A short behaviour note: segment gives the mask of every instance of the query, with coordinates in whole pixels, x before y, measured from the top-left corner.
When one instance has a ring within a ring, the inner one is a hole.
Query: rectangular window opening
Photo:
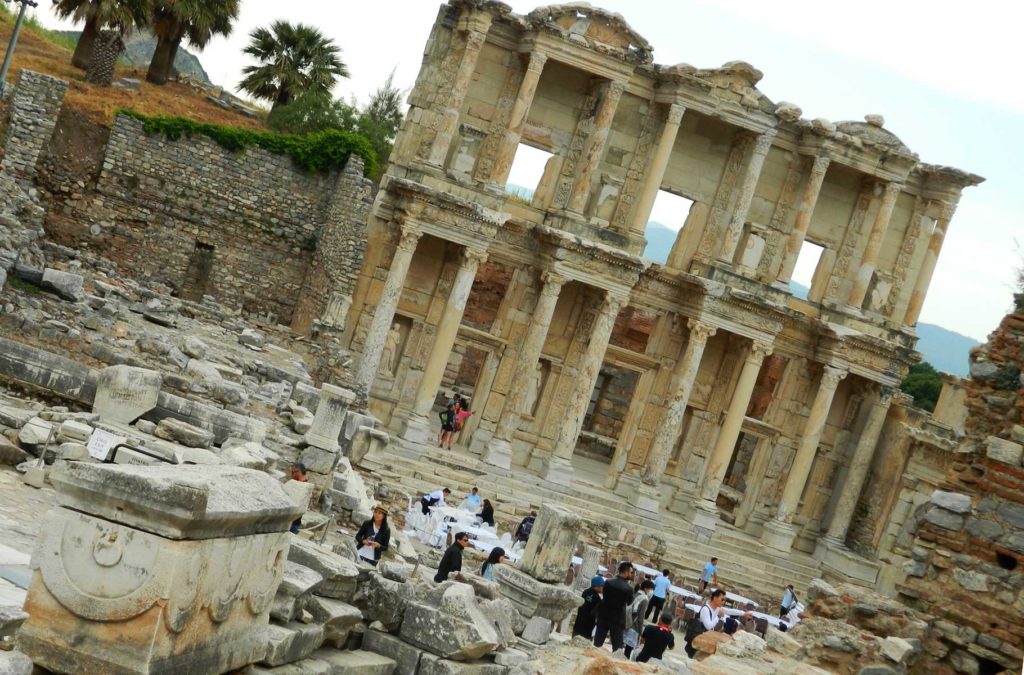
[[[820,245],[805,239],[802,245],[790,282],[790,290],[793,295],[802,299],[807,299],[814,275],[825,249]]]
[[[519,143],[505,187],[505,191],[524,203],[530,204],[543,176],[547,163],[553,155],[549,152],[521,143]]]
[[[663,190],[659,190],[645,229],[645,237],[648,243],[643,254],[645,258],[661,264],[666,263],[677,238],[685,223],[694,201],[685,197]]]

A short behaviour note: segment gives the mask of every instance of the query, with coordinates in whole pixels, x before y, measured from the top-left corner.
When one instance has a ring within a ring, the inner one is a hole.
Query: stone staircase
[[[595,523],[605,522],[633,533],[637,548],[645,536],[652,535],[666,541],[666,552],[658,564],[674,570],[677,582],[692,585],[706,561],[713,556],[719,557],[719,579],[728,589],[766,599],[777,605],[783,586],[793,583],[799,595],[819,573],[817,560],[800,552],[782,554],[763,547],[757,539],[724,523],[720,524],[709,543],[696,542],[690,524],[679,515],[664,512],[660,521],[639,514],[620,497],[604,487],[577,478],[570,487],[550,485],[522,468],[508,472],[483,464],[478,457],[465,450],[419,449],[405,444],[393,436],[391,444],[382,454],[364,458],[357,468],[387,485],[400,488],[415,499],[440,487],[449,487],[453,492],[452,504],[457,504],[474,485],[494,504],[499,525],[514,523],[546,501],[557,501],[576,510]],[[647,565],[651,560],[638,560]]]

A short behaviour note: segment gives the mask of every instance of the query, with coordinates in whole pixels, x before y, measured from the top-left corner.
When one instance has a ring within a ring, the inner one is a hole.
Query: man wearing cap
[[[602,601],[602,595],[606,579],[602,576],[596,575],[590,580],[590,587],[582,592],[584,602],[582,606],[578,608],[576,619],[573,626],[572,636],[580,635],[588,639],[592,637],[596,622],[596,611]]]

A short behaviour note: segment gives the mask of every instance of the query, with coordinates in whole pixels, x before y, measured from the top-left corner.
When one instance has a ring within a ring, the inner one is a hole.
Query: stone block
[[[453,583],[443,589],[439,602],[434,604],[410,603],[403,618],[400,635],[405,640],[442,658],[461,661],[476,659],[495,650],[498,645],[498,636],[477,606],[472,589],[464,584]]]
[[[391,675],[396,672],[397,665],[394,660],[386,656],[366,650],[337,651],[324,649],[314,653],[312,658],[326,663],[331,667],[330,675]]]
[[[66,420],[60,424],[59,432],[59,436],[65,440],[76,441],[83,443],[87,443],[94,429],[88,424],[74,420]]]
[[[520,636],[523,640],[536,645],[542,645],[547,643],[550,639],[553,626],[551,620],[543,617],[535,616],[526,621],[526,625]]]
[[[466,662],[443,659],[430,654],[424,654],[420,666],[419,675],[504,675],[507,671],[507,667],[484,661],[476,661]]]
[[[889,636],[882,639],[880,647],[881,653],[895,663],[905,663],[909,658],[915,649],[914,645],[909,641],[899,637]]]
[[[288,560],[306,566],[322,576],[323,580],[314,590],[314,594],[350,602],[355,594],[359,570],[355,562],[338,556],[330,549],[319,546],[311,541],[294,537],[288,552]]]
[[[313,446],[309,446],[304,449],[300,456],[299,461],[306,466],[308,470],[321,474],[327,474],[331,473],[339,456],[336,452],[327,451]]]
[[[516,627],[521,634],[525,628],[525,623],[518,611],[507,598],[500,598],[493,600],[488,600],[480,603],[481,612],[489,619],[499,639],[499,646],[508,647],[515,644],[517,638]]]
[[[498,665],[508,667],[513,667],[525,663],[530,660],[530,656],[525,652],[518,649],[508,648],[494,653],[494,662]]]
[[[548,583],[560,583],[564,580],[566,571],[574,554],[584,522],[580,515],[565,507],[553,504],[542,504],[528,543],[518,566],[520,570],[540,581]]]
[[[416,599],[415,589],[411,584],[399,582],[387,579],[374,572],[369,574],[365,580],[360,584],[358,592],[355,597],[354,604],[363,609],[369,621],[380,621],[389,631],[394,632],[400,629],[405,612],[410,602]]]
[[[270,612],[270,616],[285,623],[294,619],[305,606],[305,599],[311,595],[313,589],[323,581],[323,576],[306,567],[290,561],[285,561],[281,581],[277,588],[273,603]]]
[[[963,514],[969,513],[971,509],[971,500],[970,496],[963,494],[939,490],[935,490],[931,496],[930,503],[954,513]]]
[[[50,422],[46,421],[39,417],[34,417],[27,422],[18,432],[18,442],[22,445],[31,448],[37,448],[41,449],[51,437],[56,441],[56,426]]]
[[[398,637],[382,631],[372,629],[365,632],[363,640],[363,649],[372,652],[388,657],[395,662],[397,675],[418,675],[421,657],[425,654],[425,651],[403,641]]]
[[[84,286],[84,279],[81,275],[49,268],[43,270],[42,287],[55,293],[64,300],[75,302],[85,299]]]
[[[348,406],[355,400],[355,392],[328,384],[324,384],[321,388],[319,400],[312,425],[305,434],[304,438],[309,445],[335,452],[339,450],[339,440],[346,417]]]
[[[334,646],[344,645],[352,628],[363,620],[362,612],[357,608],[345,602],[328,598],[314,596],[309,598],[304,607],[312,616],[314,621],[323,626],[324,630],[324,641]]]
[[[934,507],[925,512],[924,519],[928,522],[942,528],[953,531],[958,531],[963,528],[965,522],[964,517],[943,508],[936,508]]]
[[[957,568],[953,570],[956,581],[966,590],[976,592],[987,592],[989,589],[989,579],[988,575],[981,573]]]
[[[13,650],[11,651],[0,651],[0,675],[32,675],[34,668],[32,660],[20,651]]]
[[[770,649],[787,656],[794,657],[799,653],[802,648],[801,644],[786,633],[781,631],[773,626],[769,625],[765,634],[766,646]]]
[[[267,475],[235,468],[224,474],[221,467],[117,466],[64,462],[56,464],[52,476],[59,504],[44,517],[32,562],[33,574],[24,608],[30,616],[18,634],[19,647],[39,666],[59,672],[227,672],[263,658],[266,647],[264,633],[274,592],[279,584],[290,536],[286,530],[295,510],[276,482]],[[201,634],[202,640],[180,638]]]
[[[180,420],[168,417],[160,420],[155,429],[154,436],[178,443],[190,448],[209,448],[214,440],[213,434],[209,431]]]
[[[323,641],[324,629],[320,624],[306,624],[294,622],[283,625],[271,623],[267,628],[265,633],[267,644],[266,653],[260,663],[269,666],[277,666],[295,662],[305,658],[320,647]]]
[[[1005,521],[1014,528],[1020,529],[1024,529],[1024,504],[1020,504],[1007,501],[999,504],[996,508],[996,512],[997,516]]]
[[[96,383],[96,393],[91,411],[100,415],[101,420],[129,424],[157,406],[163,377],[156,371],[124,365],[114,365],[100,371]]]
[[[720,645],[732,641],[732,637],[724,633],[716,631],[707,631],[695,637],[692,643],[693,648],[700,652],[710,655],[716,653]]]
[[[986,456],[990,459],[1007,464],[1013,467],[1019,467],[1024,457],[1024,447],[1020,443],[998,438],[994,436],[988,436],[985,441]]]
[[[582,597],[571,588],[560,584],[546,584],[537,580],[518,569],[507,565],[497,565],[494,570],[495,579],[499,584],[502,596],[509,599],[522,617],[542,616],[557,624],[561,622],[583,603]]]
[[[0,464],[11,466],[16,466],[33,458],[30,454],[17,445],[8,440],[5,436],[0,435]]]
[[[37,411],[33,409],[29,409],[6,405],[0,405],[0,425],[18,429],[22,428],[27,422],[37,415]]]
[[[732,635],[733,639],[719,645],[717,653],[738,658],[753,658],[764,652],[766,644],[765,640],[762,639],[753,633],[745,631],[739,631]]]
[[[315,487],[313,483],[290,480],[283,484],[283,489],[294,504],[301,508],[303,514],[308,508]]]
[[[24,622],[28,619],[28,615],[18,606],[0,606],[0,638],[8,637],[15,634]]]

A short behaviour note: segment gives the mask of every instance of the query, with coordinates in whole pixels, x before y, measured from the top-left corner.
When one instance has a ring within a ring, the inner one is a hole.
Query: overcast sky
[[[921,318],[981,340],[993,329],[1010,306],[1015,268],[1021,265],[1024,228],[1020,214],[1024,171],[1024,87],[1020,83],[1022,55],[1020,3],[997,0],[952,1],[948,0],[860,0],[852,4],[813,0],[716,0],[602,0],[592,2],[618,12],[654,46],[655,62],[666,64],[685,62],[700,67],[717,66],[731,60],[747,60],[766,74],[758,88],[774,101],[787,100],[802,106],[806,118],[859,121],[867,112],[884,114],[887,128],[897,134],[924,162],[951,165],[985,176],[988,182],[966,191],[951,226]],[[199,57],[213,82],[233,89],[247,60],[240,54],[250,31],[277,18],[314,24],[341,46],[352,77],[338,86],[337,95],[364,100],[395,68],[397,85],[408,89],[416,79],[425,42],[439,5],[431,0],[380,0],[373,2],[326,0],[243,0],[240,18],[231,37],[215,39]],[[516,13],[527,13],[540,2],[510,1]],[[48,25],[57,25],[44,2],[39,17]]]

